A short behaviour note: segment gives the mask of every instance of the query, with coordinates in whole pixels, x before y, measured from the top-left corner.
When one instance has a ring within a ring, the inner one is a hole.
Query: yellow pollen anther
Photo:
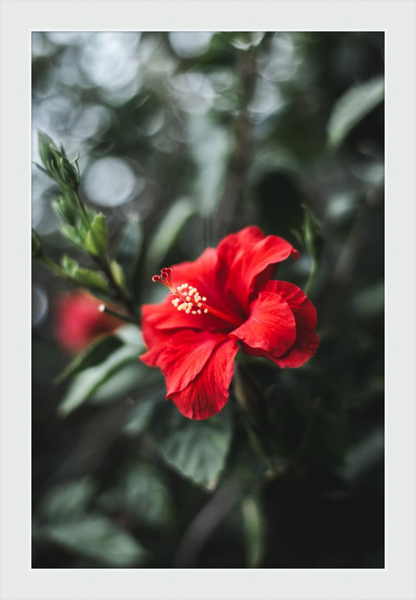
[[[171,301],[172,305],[179,311],[183,311],[187,314],[197,315],[196,314],[202,315],[202,311],[205,315],[210,311],[206,306],[207,297],[201,296],[197,288],[187,283],[183,283],[176,287],[172,283],[170,275],[170,269],[163,269],[160,276],[154,276],[153,280],[163,282],[169,289],[174,297]],[[212,309],[214,315],[219,315],[218,311]]]

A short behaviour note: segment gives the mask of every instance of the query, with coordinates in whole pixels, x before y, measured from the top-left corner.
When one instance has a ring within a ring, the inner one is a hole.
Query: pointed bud
[[[78,165],[77,166],[78,157],[72,162],[70,162],[62,145],[59,150],[56,146],[53,140],[47,135],[42,132],[38,132],[38,142],[39,152],[44,168],[40,167],[39,168],[58,183],[59,186],[64,189],[77,189],[80,181]]]

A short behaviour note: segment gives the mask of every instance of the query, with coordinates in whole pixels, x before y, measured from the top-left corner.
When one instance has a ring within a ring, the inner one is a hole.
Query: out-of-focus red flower
[[[98,308],[102,303],[97,299],[84,291],[77,291],[72,293],[63,294],[57,301],[55,316],[55,336],[61,346],[70,353],[75,353],[81,350],[97,337],[102,335],[111,333],[120,326],[121,322],[114,317],[103,312],[100,312]]]
[[[299,367],[315,354],[320,341],[315,332],[317,317],[315,308],[300,288],[288,282],[271,280],[276,265],[291,256],[298,258],[298,252],[285,240],[276,236],[266,236],[258,227],[248,227],[239,232],[225,237],[216,249],[208,248],[195,262],[186,262],[161,271],[161,275],[152,278],[165,284],[171,292],[161,304],[142,306],[142,331],[148,350],[140,359],[148,365],[160,367],[166,379],[167,397],[174,402],[182,414],[191,419],[205,419],[220,411],[228,400],[228,391],[233,374],[233,364],[239,345],[244,353],[269,358],[281,367]]]

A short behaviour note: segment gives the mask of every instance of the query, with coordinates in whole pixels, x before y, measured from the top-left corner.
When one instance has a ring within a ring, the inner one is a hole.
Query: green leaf
[[[51,521],[61,520],[73,515],[83,514],[95,491],[95,486],[90,478],[87,477],[82,479],[63,484],[56,487],[49,491],[42,502],[40,509],[45,518]]]
[[[68,378],[78,374],[86,369],[96,366],[101,363],[111,354],[123,346],[123,342],[118,337],[112,336],[106,336],[95,341],[88,345],[58,376],[55,380],[56,385],[64,381]]]
[[[60,229],[61,235],[64,237],[74,245],[80,249],[85,250],[85,243],[84,238],[79,232],[79,231],[70,225],[64,224]]]
[[[340,472],[346,480],[352,483],[364,480],[368,474],[375,466],[383,461],[385,445],[384,434],[383,428],[377,427],[372,431],[362,440],[352,447],[348,454],[344,465],[340,470]]]
[[[109,380],[103,385],[90,397],[89,401],[92,405],[119,402],[134,402],[133,398],[140,394],[142,389],[148,385],[149,371],[142,362],[136,359],[121,367],[117,372],[113,374]]]
[[[194,208],[188,199],[183,199],[174,203],[166,213],[159,225],[155,234],[149,245],[147,254],[148,260],[148,273],[153,273],[159,270],[161,263],[181,232],[187,221],[194,212]]]
[[[49,161],[53,160],[55,156],[52,149],[56,149],[54,142],[48,135],[38,130],[38,144],[39,154],[42,161],[45,167],[47,167]]]
[[[86,234],[86,248],[91,254],[105,258],[108,253],[108,247],[109,239],[105,214],[99,213],[95,215],[91,225],[90,231]]]
[[[113,275],[114,279],[116,283],[121,289],[125,290],[125,279],[123,270],[119,263],[115,260],[112,260],[110,264],[111,271]]]
[[[63,221],[73,227],[77,224],[77,213],[75,208],[73,204],[70,199],[66,196],[60,196],[53,201],[52,204],[54,208]]]
[[[32,227],[32,256],[37,257],[41,256],[43,252],[42,248],[42,244],[40,239],[38,235],[34,229]]]
[[[104,291],[108,290],[108,283],[106,279],[100,274],[94,271],[85,268],[79,267],[76,273],[76,278],[79,283],[83,286],[90,287],[97,290]]]
[[[230,410],[227,406],[221,413],[203,421],[191,420],[181,415],[173,403],[169,402],[163,405],[155,413],[151,423],[151,428],[158,449],[167,463],[182,474],[201,486],[213,488],[217,485],[220,473],[224,467],[232,436]]]
[[[265,539],[265,527],[262,508],[258,496],[253,494],[243,500],[242,507],[244,526],[244,531],[246,543],[247,566],[250,568],[259,568],[264,554]]]
[[[40,156],[45,168],[44,172],[50,177],[55,180],[62,189],[77,189],[79,184],[79,172],[77,160],[70,162],[67,157],[63,145],[58,149],[51,138],[42,132],[38,132],[38,144]]]
[[[304,289],[305,293],[309,295],[313,289],[318,273],[319,260],[322,252],[324,239],[321,231],[321,227],[319,222],[312,211],[306,206],[302,204],[303,214],[303,223],[301,229],[292,229],[291,233],[306,250],[311,258],[311,265],[309,277]]]
[[[74,259],[68,255],[65,254],[62,258],[61,261],[62,268],[71,276],[74,277],[79,267],[79,263]]]
[[[123,233],[123,236],[119,247],[115,254],[116,260],[122,269],[126,276],[126,287],[134,293],[136,288],[139,283],[139,277],[140,259],[143,241],[143,231],[141,223],[137,217],[132,217],[127,223]]]
[[[302,205],[304,213],[304,219],[302,228],[303,230],[303,238],[306,249],[310,256],[318,260],[321,254],[323,242],[323,237],[320,224],[313,212],[306,206]]]
[[[385,296],[384,283],[383,281],[379,281],[374,283],[357,293],[353,302],[353,306],[359,319],[376,319],[381,317],[384,313]]]
[[[149,393],[143,398],[138,400],[136,405],[130,414],[129,421],[124,428],[124,433],[129,436],[138,436],[146,430],[153,414],[160,402],[164,400],[164,393],[161,391],[153,393]]]
[[[94,271],[80,267],[78,261],[67,255],[62,256],[61,264],[63,269],[70,277],[84,287],[89,287],[96,290],[105,291],[108,289],[108,282],[102,275]]]
[[[384,78],[379,77],[355,86],[349,89],[336,103],[333,109],[328,125],[328,142],[331,147],[336,148],[341,144],[347,135],[356,124],[379,104],[384,98]]]
[[[169,490],[160,474],[155,468],[145,464],[135,464],[125,475],[118,486],[112,489],[101,497],[100,502],[107,510],[122,509],[126,510],[144,524],[159,527],[166,527],[172,521],[172,501]]]
[[[86,401],[105,383],[126,364],[137,359],[140,353],[140,347],[129,345],[125,345],[111,354],[104,362],[94,367],[89,368],[83,371],[76,376],[66,393],[59,408],[59,413],[63,416],[67,415]]]
[[[136,539],[120,528],[113,522],[103,516],[93,514],[40,528],[37,533],[42,539],[50,541],[75,553],[103,564],[115,567],[125,567],[142,564],[147,553]]]

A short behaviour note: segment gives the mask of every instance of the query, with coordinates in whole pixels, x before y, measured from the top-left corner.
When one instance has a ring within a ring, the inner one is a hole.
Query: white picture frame
[[[415,429],[416,237],[415,201],[416,137],[416,1],[410,0],[155,0],[0,0],[0,199],[0,316],[1,340],[0,387],[1,506],[0,517],[0,600],[162,600],[273,600],[412,600],[416,597],[415,458]],[[386,569],[255,570],[105,569],[94,570],[31,569],[31,350],[31,268],[30,213],[31,181],[31,31],[107,30],[307,31],[385,31],[386,43]]]

